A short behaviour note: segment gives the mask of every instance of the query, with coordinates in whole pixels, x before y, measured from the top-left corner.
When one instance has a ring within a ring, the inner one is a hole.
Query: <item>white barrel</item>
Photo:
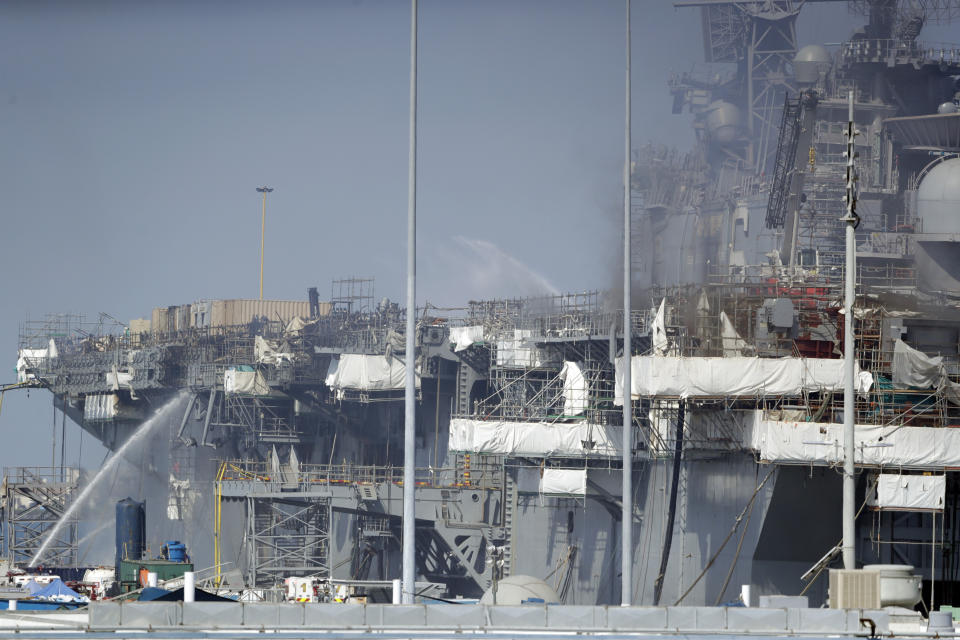
[[[158,587],[158,574],[155,572],[147,572],[147,587]]]
[[[400,579],[392,579],[392,604],[401,604],[401,595],[402,591]]]
[[[184,572],[184,602],[195,602],[195,573],[191,571]]]

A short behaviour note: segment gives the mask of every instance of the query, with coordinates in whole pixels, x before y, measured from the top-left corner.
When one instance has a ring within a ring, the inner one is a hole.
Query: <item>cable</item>
[[[676,607],[687,596],[698,583],[710,568],[731,538],[733,534],[739,526],[743,518],[752,506],[755,499],[759,492],[776,470],[778,470],[775,465],[768,473],[760,484],[756,488],[748,503],[737,517],[733,526],[722,543],[695,580],[691,583],[687,589],[674,604]]]
[[[751,501],[743,531],[741,533],[735,553],[726,577],[720,589],[714,605],[718,607],[720,603],[732,577],[734,571],[739,558],[752,515],[753,506],[755,503]]]
[[[866,493],[865,498],[863,502],[855,515],[855,520],[859,517],[863,510],[866,506],[870,496],[877,485],[879,481],[879,476],[878,476]],[[818,570],[800,593],[800,596],[804,595],[815,582],[817,579],[827,567],[827,564],[826,564]],[[834,548],[834,549],[842,544],[841,540]]]

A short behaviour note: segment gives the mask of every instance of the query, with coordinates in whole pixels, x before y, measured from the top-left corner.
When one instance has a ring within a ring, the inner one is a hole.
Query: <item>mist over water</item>
[[[177,423],[185,408],[188,394],[182,391],[173,397],[137,428],[117,451],[111,456],[82,489],[53,528],[47,532],[43,543],[27,566],[34,567],[41,561],[46,550],[68,522],[76,516],[83,523],[88,521],[94,523],[94,529],[85,536],[90,545],[81,558],[81,563],[109,562],[113,554],[113,537],[105,535],[109,525],[113,525],[115,500],[129,496],[147,503],[147,520],[148,542],[157,533],[168,536],[184,532],[180,522],[171,531],[166,516],[171,443],[171,428]]]

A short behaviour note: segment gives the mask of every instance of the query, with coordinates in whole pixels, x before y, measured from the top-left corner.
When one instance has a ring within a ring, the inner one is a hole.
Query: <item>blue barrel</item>
[[[166,541],[165,545],[167,552],[167,559],[172,562],[185,562],[186,558],[186,545],[174,539],[173,541]]]
[[[126,498],[117,502],[116,507],[116,534],[115,538],[116,546],[116,567],[119,577],[119,569],[121,560],[126,559],[141,560],[145,549],[145,503],[136,501],[130,498]]]

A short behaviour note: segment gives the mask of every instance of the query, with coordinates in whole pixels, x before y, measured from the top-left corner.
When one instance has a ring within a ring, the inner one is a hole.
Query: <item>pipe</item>
[[[184,585],[184,598],[183,602],[195,602],[195,573],[192,571],[187,571],[183,573]]]
[[[195,402],[197,394],[191,394],[190,400],[187,404],[175,439],[180,440],[184,431]]]
[[[412,604],[415,588],[415,372],[415,350],[416,312],[415,300],[416,272],[416,129],[417,91],[417,0],[411,0],[410,93],[408,204],[407,296],[406,307],[405,400],[402,547],[403,604]]]
[[[631,1],[626,0],[626,63],[625,96],[625,152],[623,174],[624,199],[623,271],[623,393],[622,472],[621,559],[621,606],[630,606],[632,599],[632,529],[633,525],[632,510],[632,386],[631,365],[632,345],[631,322],[631,190],[630,186],[631,168]]]
[[[681,400],[678,405],[674,456],[673,460],[672,481],[667,526],[659,571],[655,581],[653,606],[659,605],[672,542],[677,500],[683,442],[683,436],[685,416],[685,403]]]
[[[210,391],[208,402],[200,444],[202,446],[213,446],[207,444],[207,437],[211,420],[211,418],[214,407],[217,392],[215,389]]]

